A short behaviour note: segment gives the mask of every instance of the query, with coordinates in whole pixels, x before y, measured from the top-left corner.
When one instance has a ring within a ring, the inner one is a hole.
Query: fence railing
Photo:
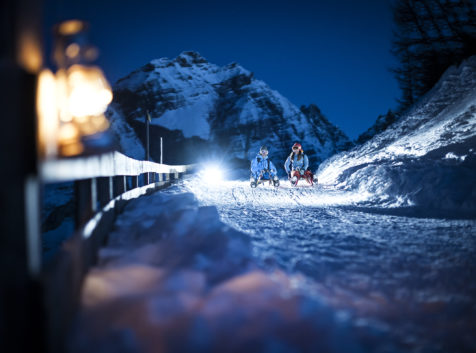
[[[112,152],[107,154],[78,158],[47,161],[41,164],[39,172],[41,184],[68,182],[74,182],[75,222],[75,233],[65,241],[52,260],[42,270],[45,321],[47,325],[45,331],[47,351],[62,352],[66,350],[66,338],[79,304],[82,281],[89,268],[96,263],[98,251],[111,229],[116,215],[128,201],[153,190],[167,186],[170,182],[193,169],[193,165],[177,165],[173,166],[132,159],[117,152]]]
[[[172,165],[159,164],[148,161],[139,161],[128,157],[118,152],[80,158],[44,161],[40,167],[40,181],[45,184],[74,181],[75,185],[76,210],[75,221],[76,229],[80,228],[96,212],[110,201],[129,190],[150,185],[158,187],[172,180],[177,179],[184,173],[192,169],[193,165]]]
[[[2,20],[2,49],[0,53],[0,100],[2,124],[0,131],[1,172],[0,179],[0,352],[66,352],[65,341],[70,323],[78,306],[81,283],[88,268],[94,262],[97,251],[114,220],[116,213],[128,199],[164,185],[170,180],[189,170],[190,166],[167,166],[133,160],[117,153],[55,161],[40,161],[38,122],[38,81],[46,56],[43,47],[44,22],[41,16],[44,3],[37,0],[6,0],[0,2],[0,16]],[[76,230],[47,265],[42,264],[40,200],[42,184],[73,181],[75,185],[76,219]]]

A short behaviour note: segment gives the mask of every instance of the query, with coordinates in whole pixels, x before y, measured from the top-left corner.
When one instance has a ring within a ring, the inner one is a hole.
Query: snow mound
[[[370,193],[374,195],[372,202],[376,205],[403,207],[414,207],[438,215],[476,217],[476,57],[472,57],[459,66],[448,69],[434,88],[404,116],[382,133],[377,135],[366,143],[348,152],[344,152],[332,157],[320,166],[318,173],[320,182],[343,189]]]

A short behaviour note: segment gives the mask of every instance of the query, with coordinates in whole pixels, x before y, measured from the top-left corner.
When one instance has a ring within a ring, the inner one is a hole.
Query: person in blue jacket
[[[291,185],[296,186],[300,178],[305,178],[309,184],[313,185],[314,179],[312,172],[308,170],[309,165],[309,161],[307,156],[304,152],[300,143],[295,143],[292,147],[292,151],[286,160],[284,166],[289,179],[291,181]]]
[[[260,180],[270,180],[270,184],[272,182],[275,187],[279,187],[279,180],[277,175],[277,171],[273,163],[269,160],[268,155],[268,149],[266,146],[262,146],[259,153],[257,155],[251,162],[251,187],[256,187]]]

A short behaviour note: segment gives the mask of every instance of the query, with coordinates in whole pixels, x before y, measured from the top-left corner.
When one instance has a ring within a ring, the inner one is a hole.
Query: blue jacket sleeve
[[[285,162],[284,166],[287,174],[288,173],[290,172],[290,165],[291,161],[289,155]]]
[[[270,171],[272,174],[275,174],[277,171],[274,165],[271,161],[269,161],[269,165]]]
[[[309,161],[307,155],[304,155],[304,170],[307,170],[309,166]]]
[[[254,158],[251,163],[251,172],[254,173],[258,173],[260,170],[258,163],[258,162],[257,158]]]

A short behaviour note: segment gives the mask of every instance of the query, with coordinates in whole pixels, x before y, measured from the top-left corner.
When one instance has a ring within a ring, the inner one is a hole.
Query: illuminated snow
[[[317,174],[322,183],[342,189],[371,193],[374,200],[386,201],[395,206],[417,206],[423,209],[439,209],[453,215],[476,215],[475,181],[474,172],[476,156],[475,152],[476,130],[476,56],[464,61],[460,67],[452,67],[443,76],[438,84],[408,112],[386,130],[366,143],[350,151],[333,156],[319,167]]]

